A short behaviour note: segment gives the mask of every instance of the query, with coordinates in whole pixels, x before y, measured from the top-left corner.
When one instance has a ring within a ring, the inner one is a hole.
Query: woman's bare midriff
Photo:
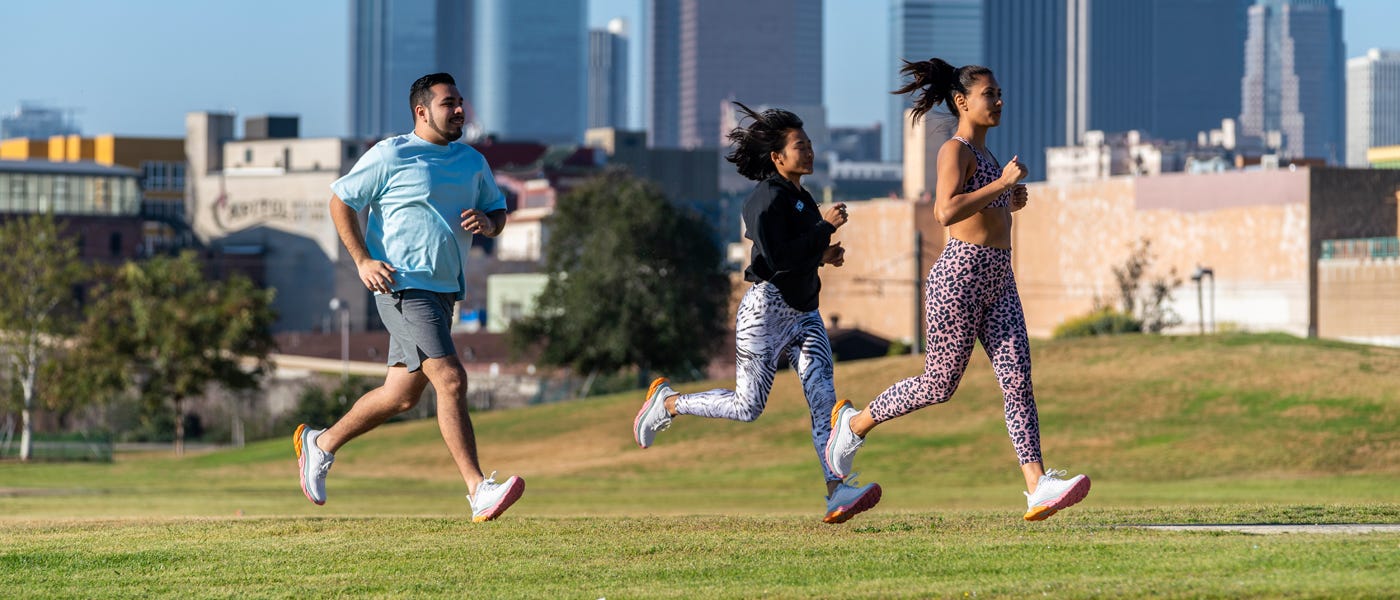
[[[973,216],[954,224],[949,229],[949,233],[952,237],[968,243],[1005,249],[1011,249],[1011,234],[1012,216],[1010,210],[1005,207],[983,209]]]

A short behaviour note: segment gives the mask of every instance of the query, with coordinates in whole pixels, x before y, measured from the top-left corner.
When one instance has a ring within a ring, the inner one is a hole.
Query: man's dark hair
[[[435,85],[443,83],[456,86],[454,78],[449,73],[434,73],[418,78],[410,87],[410,110],[412,111],[419,105],[427,106],[432,100],[431,88]]]

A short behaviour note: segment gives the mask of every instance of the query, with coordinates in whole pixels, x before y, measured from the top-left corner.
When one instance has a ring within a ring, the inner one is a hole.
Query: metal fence
[[[1395,258],[1400,257],[1400,238],[1391,237],[1323,240],[1320,258],[1324,260],[1330,259],[1353,258]]]
[[[31,461],[56,461],[112,462],[114,447],[111,435],[90,433],[80,434],[67,434],[60,436],[35,433],[31,439]],[[18,432],[11,431],[0,432],[0,459],[20,459],[21,446]]]

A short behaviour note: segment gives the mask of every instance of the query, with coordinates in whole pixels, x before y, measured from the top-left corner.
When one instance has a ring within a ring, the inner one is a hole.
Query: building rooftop
[[[30,173],[76,175],[125,176],[135,176],[139,174],[136,170],[125,167],[104,165],[91,161],[63,162],[43,160],[0,160],[0,172],[17,173]]]

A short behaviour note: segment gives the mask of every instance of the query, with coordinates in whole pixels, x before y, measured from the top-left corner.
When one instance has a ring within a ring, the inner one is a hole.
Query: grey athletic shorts
[[[411,373],[420,370],[423,360],[455,355],[455,348],[450,334],[455,294],[412,289],[375,295],[378,311],[386,328],[390,333],[390,343],[387,360],[388,366],[405,365]]]

